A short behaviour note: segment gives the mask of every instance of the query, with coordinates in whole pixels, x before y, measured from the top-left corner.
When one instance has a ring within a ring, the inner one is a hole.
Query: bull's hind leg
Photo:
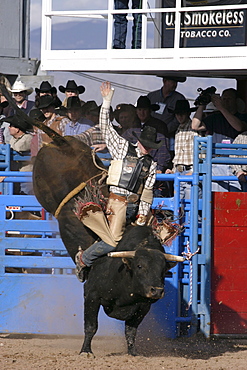
[[[125,321],[125,337],[127,342],[127,346],[128,354],[133,356],[137,355],[136,351],[135,342],[137,330],[138,327],[148,312],[149,312],[150,306],[149,304],[145,304],[139,308],[137,312],[133,315],[131,319]]]
[[[90,293],[86,296],[85,294],[84,309],[84,329],[85,335],[83,344],[81,349],[80,354],[87,354],[88,356],[93,355],[93,353],[91,347],[91,343],[94,336],[97,331],[98,327],[98,316],[100,305],[98,301],[94,299]]]

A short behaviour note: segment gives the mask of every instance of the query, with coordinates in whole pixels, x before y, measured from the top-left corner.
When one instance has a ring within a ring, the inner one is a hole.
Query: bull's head
[[[132,295],[140,295],[147,298],[156,299],[162,298],[164,294],[164,278],[167,271],[176,265],[178,261],[184,261],[184,257],[173,256],[169,255],[168,259],[161,251],[151,249],[142,248],[135,251],[112,252],[107,255],[111,257],[120,257],[131,277],[131,281]]]

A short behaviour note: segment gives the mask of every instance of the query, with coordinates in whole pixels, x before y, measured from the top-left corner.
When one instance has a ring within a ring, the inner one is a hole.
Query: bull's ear
[[[122,262],[126,265],[128,269],[131,269],[131,260],[127,258],[123,257],[125,258],[122,258]]]
[[[177,262],[166,261],[166,267],[165,268],[166,272],[177,265],[179,263]]]

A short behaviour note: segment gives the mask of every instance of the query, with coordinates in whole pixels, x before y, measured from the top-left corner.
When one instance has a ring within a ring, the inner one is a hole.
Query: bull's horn
[[[166,260],[170,261],[183,262],[185,261],[185,258],[181,256],[178,256],[164,253],[164,255],[166,259]]]
[[[113,257],[132,258],[135,256],[135,251],[121,251],[117,252],[110,252],[107,254],[109,257]]]

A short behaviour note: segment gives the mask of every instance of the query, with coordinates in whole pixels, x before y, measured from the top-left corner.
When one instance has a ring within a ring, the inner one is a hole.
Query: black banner
[[[238,46],[246,46],[246,9],[236,9],[234,10],[225,10],[201,11],[185,12],[181,14],[180,43],[180,47],[215,47]],[[169,48],[174,46],[175,14],[176,13],[163,13],[162,22],[162,47]]]

